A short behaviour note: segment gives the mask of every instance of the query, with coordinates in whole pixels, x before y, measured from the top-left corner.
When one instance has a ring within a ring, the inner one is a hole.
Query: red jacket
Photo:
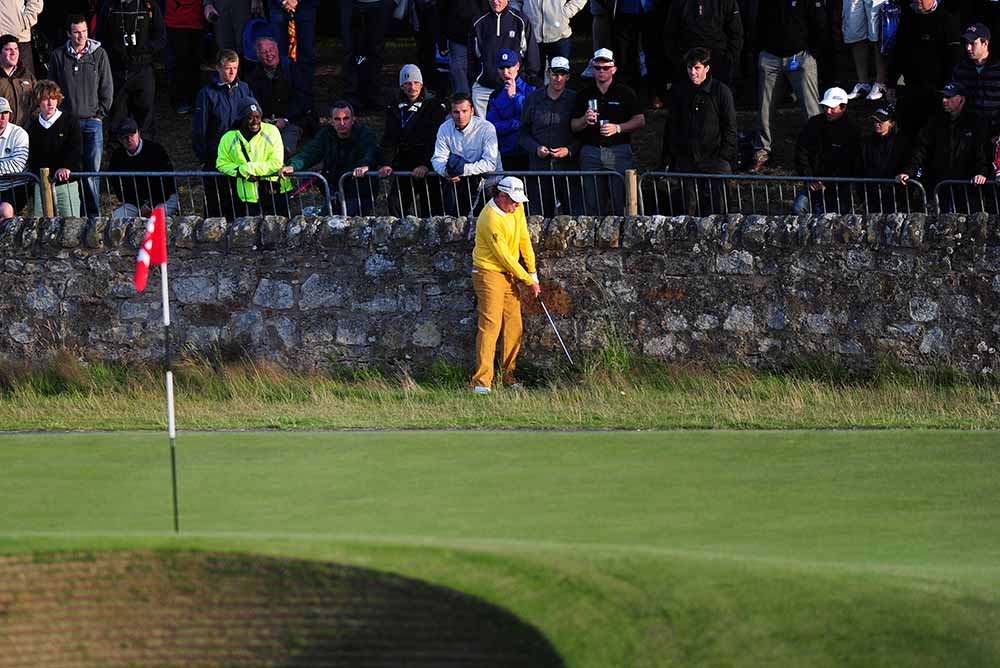
[[[207,24],[204,18],[201,0],[167,0],[164,17],[165,24],[167,28],[201,30],[206,28]]]

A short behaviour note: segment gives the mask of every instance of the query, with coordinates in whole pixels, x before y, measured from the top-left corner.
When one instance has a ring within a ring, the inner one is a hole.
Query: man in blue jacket
[[[204,172],[215,172],[218,147],[221,137],[241,120],[239,112],[243,102],[253,97],[247,84],[237,79],[239,58],[236,52],[227,49],[220,52],[217,64],[217,71],[211,83],[202,88],[196,97],[192,128],[192,141],[195,154]],[[205,179],[206,217],[221,216],[231,212],[235,194],[230,187],[230,179],[209,177]]]
[[[515,50],[503,49],[498,53],[497,68],[502,85],[491,93],[487,107],[486,120],[493,124],[496,129],[499,150],[505,169],[512,171],[522,171],[528,169],[528,158],[526,152],[519,146],[519,135],[522,112],[526,96],[536,89],[518,76],[520,71],[520,60]]]

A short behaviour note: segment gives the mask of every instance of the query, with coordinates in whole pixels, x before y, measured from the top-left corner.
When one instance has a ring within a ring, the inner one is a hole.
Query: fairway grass
[[[998,435],[989,431],[545,433],[514,432],[179,433],[178,442],[182,534],[172,536],[166,438],[151,433],[23,435],[1,437],[0,553],[131,549],[235,551],[348,563],[402,574],[468,592],[509,610],[545,633],[570,666],[804,666],[1000,666],[1000,495]]]

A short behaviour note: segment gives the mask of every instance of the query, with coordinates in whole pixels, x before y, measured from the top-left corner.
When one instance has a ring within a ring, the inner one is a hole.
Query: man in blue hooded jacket
[[[496,129],[499,150],[505,169],[513,171],[528,170],[528,156],[518,143],[522,112],[526,96],[536,89],[519,77],[520,61],[518,54],[511,49],[502,49],[497,56],[497,68],[501,85],[491,93],[487,106],[486,120],[493,124]]]

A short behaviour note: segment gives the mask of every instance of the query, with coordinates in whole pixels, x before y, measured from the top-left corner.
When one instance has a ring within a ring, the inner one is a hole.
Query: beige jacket
[[[19,42],[29,42],[31,38],[30,32],[43,8],[43,0],[0,0],[0,34],[11,34],[17,37]]]
[[[588,0],[523,0],[521,13],[530,24],[539,44],[554,42],[572,35],[570,20],[586,5]]]

